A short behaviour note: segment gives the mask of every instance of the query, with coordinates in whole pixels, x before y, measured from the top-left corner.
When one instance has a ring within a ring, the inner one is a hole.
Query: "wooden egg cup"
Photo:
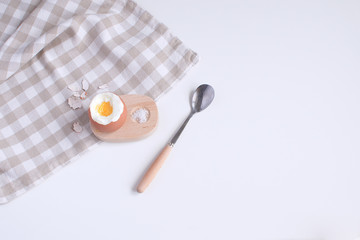
[[[98,130],[91,124],[91,128],[93,132],[96,137],[103,141],[110,142],[120,142],[136,140],[143,138],[150,135],[156,128],[158,120],[158,110],[156,104],[153,99],[147,96],[143,95],[120,95],[120,97],[123,101],[126,106],[127,110],[127,114],[125,122],[119,129],[112,132],[102,132]],[[132,119],[132,114],[137,110],[142,108],[146,108],[149,112],[149,117],[147,121],[143,123],[139,123],[135,120]]]

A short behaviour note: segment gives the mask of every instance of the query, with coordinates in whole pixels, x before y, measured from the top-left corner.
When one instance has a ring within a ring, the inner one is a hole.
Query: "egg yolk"
[[[106,116],[106,117],[110,115],[113,111],[113,109],[110,103],[111,102],[102,102],[101,104],[96,106],[96,109],[98,113],[102,116]]]

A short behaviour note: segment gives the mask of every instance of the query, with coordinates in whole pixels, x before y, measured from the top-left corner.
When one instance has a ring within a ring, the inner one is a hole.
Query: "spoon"
[[[183,131],[185,127],[191,118],[194,114],[202,111],[210,105],[214,98],[215,94],[214,90],[211,86],[206,84],[201,84],[196,90],[193,95],[191,103],[191,111],[189,115],[182,125],[168,144],[164,148],[154,161],[146,173],[143,177],[136,190],[140,193],[144,192],[149,185],[155,177],[158,172],[169,155],[176,142]]]

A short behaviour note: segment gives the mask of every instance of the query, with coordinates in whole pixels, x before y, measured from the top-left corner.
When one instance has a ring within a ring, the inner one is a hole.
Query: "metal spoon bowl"
[[[212,102],[214,98],[215,94],[214,90],[211,86],[206,84],[201,84],[196,90],[193,95],[191,104],[192,110],[192,112],[200,112],[207,108]]]
[[[214,98],[215,94],[214,90],[211,86],[206,84],[201,84],[195,91],[192,98],[191,103],[191,111],[187,118],[171,140],[164,148],[162,151],[154,161],[142,179],[140,183],[137,188],[137,191],[140,193],[144,192],[156,175],[167,158],[176,142],[187,124],[191,118],[194,114],[202,111],[208,107],[212,102]]]
[[[211,86],[206,84],[202,84],[197,88],[193,94],[192,100],[191,103],[191,111],[189,115],[182,125],[171,140],[169,144],[170,146],[174,146],[174,145],[184,129],[188,122],[194,114],[202,111],[208,107],[212,102],[214,98],[215,94],[214,90]]]

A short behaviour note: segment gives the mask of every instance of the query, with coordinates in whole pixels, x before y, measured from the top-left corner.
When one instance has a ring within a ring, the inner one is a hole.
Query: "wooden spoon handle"
[[[169,144],[167,144],[162,151],[154,161],[142,179],[137,188],[137,191],[140,193],[144,192],[145,190],[149,185],[155,177],[157,173],[160,169],[169,155],[172,149],[172,146]]]

